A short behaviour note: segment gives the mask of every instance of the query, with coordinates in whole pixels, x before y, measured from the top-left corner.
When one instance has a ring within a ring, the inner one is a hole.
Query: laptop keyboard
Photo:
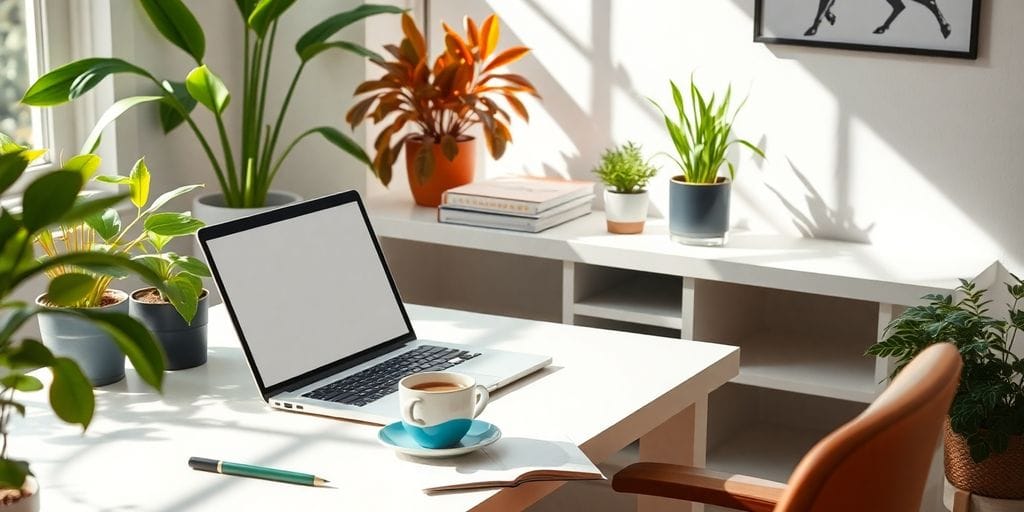
[[[444,371],[481,354],[444,347],[422,345],[414,349],[352,375],[328,384],[303,394],[304,397],[356,406],[363,406],[396,391],[400,380],[411,374],[427,371]]]

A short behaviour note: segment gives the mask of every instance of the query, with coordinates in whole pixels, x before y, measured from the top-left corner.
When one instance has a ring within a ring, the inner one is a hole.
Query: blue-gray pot
[[[150,303],[137,300],[138,296],[153,289],[145,288],[132,292],[130,302],[130,315],[141,322],[154,334],[164,350],[166,370],[178,370],[196,367],[207,363],[208,291],[204,289],[199,301],[196,313],[191,324],[187,324],[175,308],[169,303]]]
[[[688,183],[683,176],[675,176],[670,182],[669,227],[672,239],[679,242],[692,245],[715,246],[724,245],[729,227],[729,210],[731,190],[731,181],[720,176],[715,183],[709,184]]]
[[[76,361],[92,385],[97,387],[114,383],[123,379],[125,375],[125,356],[107,332],[87,320],[67,315],[48,313],[40,313],[38,317],[41,337],[44,344],[56,355],[68,357]],[[119,290],[107,290],[116,296],[119,302],[103,307],[90,309],[90,311],[113,312],[127,314],[129,309],[127,293]],[[47,306],[44,293],[36,298],[36,305]]]

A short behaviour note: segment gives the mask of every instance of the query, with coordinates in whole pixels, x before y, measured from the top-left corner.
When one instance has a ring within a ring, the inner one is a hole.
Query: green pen
[[[314,475],[258,466],[223,461],[198,457],[191,457],[188,462],[189,466],[196,470],[275,481],[310,486],[324,486],[328,481]]]

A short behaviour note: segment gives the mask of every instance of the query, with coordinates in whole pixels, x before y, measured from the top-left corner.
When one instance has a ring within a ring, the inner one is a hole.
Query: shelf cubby
[[[865,351],[878,337],[879,305],[871,302],[735,284],[698,280],[695,285],[694,339],[735,345],[741,347],[741,370],[734,382],[772,389],[867,403],[874,399],[879,389],[875,359],[864,355]]]
[[[572,313],[579,315],[678,330],[683,327],[682,306],[682,281],[681,277],[646,272],[632,271],[577,263],[575,267]]]
[[[637,323],[626,322],[598,317],[593,317],[585,315],[575,315],[572,323],[575,325],[643,334],[664,337],[679,340],[681,336],[680,330],[669,328]]]

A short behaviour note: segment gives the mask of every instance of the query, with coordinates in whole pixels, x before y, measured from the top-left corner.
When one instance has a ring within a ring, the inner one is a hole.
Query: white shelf
[[[731,382],[772,389],[824,397],[867,403],[874,399],[878,388],[875,379],[874,371],[875,359],[857,354],[851,343],[834,339],[830,340],[796,340],[792,337],[768,333],[745,338],[741,343],[741,373]]]
[[[828,435],[831,431],[760,423],[749,423],[730,437],[721,440],[708,450],[706,466],[710,469],[741,474],[785,483],[803,456],[821,439]]]
[[[406,193],[395,191],[370,197],[367,202],[373,225],[378,236],[597,265],[849,298],[892,304],[915,304],[927,293],[946,293],[957,286],[959,278],[976,278],[995,263],[993,259],[977,252],[943,250],[943,258],[934,258],[935,248],[892,248],[845,242],[746,232],[734,230],[726,247],[698,247],[682,245],[670,240],[666,219],[648,219],[644,233],[636,235],[614,235],[607,232],[603,215],[594,213],[537,234],[445,224],[436,222],[436,209],[415,206]]]
[[[647,274],[639,274],[633,277],[579,300],[573,306],[574,314],[673,329],[681,329],[683,325],[681,314],[681,279]]]

